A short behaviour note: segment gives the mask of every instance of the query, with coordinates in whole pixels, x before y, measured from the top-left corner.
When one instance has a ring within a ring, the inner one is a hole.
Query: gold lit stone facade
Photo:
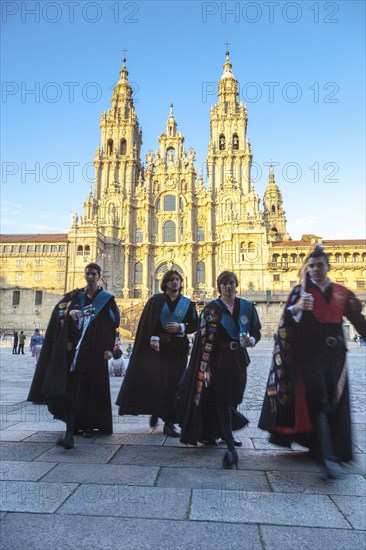
[[[202,302],[216,295],[216,278],[223,269],[233,270],[238,276],[241,294],[255,301],[264,326],[264,335],[270,337],[276,327],[282,304],[289,291],[298,281],[298,267],[317,241],[322,243],[331,255],[332,279],[347,286],[365,300],[366,244],[364,240],[328,241],[314,235],[304,235],[301,241],[293,241],[287,233],[281,193],[271,167],[261,209],[260,199],[251,180],[252,151],[247,134],[248,111],[239,99],[238,84],[233,74],[228,51],[218,87],[218,102],[210,111],[210,141],[208,145],[206,184],[201,173],[196,174],[194,149],[184,147],[185,137],[179,132],[171,104],[164,132],[159,135],[157,148],[148,152],[145,165],[141,160],[142,133],[133,102],[125,59],[112,97],[111,108],[100,117],[101,141],[94,158],[95,183],[84,203],[82,216],[75,215],[68,235],[2,235],[1,251],[3,263],[2,328],[45,326],[48,320],[51,308],[63,292],[84,284],[83,273],[87,262],[96,261],[103,269],[104,286],[117,297],[122,313],[123,324],[134,333],[142,305],[159,287],[161,278],[167,269],[176,268],[183,274],[185,293]],[[36,304],[40,299],[39,291],[43,291],[42,304]]]

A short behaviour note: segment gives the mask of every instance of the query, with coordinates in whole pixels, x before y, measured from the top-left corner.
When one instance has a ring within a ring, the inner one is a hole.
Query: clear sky
[[[248,136],[251,142],[254,168],[252,174],[256,190],[261,198],[268,180],[268,163],[274,163],[276,182],[281,189],[288,222],[287,228],[293,239],[299,239],[303,233],[314,233],[328,239],[365,238],[365,58],[365,1],[259,1],[227,2],[83,1],[2,1],[2,169],[1,192],[3,233],[47,233],[68,232],[71,224],[71,213],[83,213],[82,206],[93,180],[92,160],[100,140],[99,122],[101,113],[109,108],[113,86],[118,79],[125,48],[130,81],[133,85],[135,106],[143,133],[142,161],[149,149],[157,149],[157,137],[164,129],[172,100],[179,131],[184,134],[186,148],[193,147],[197,153],[196,169],[203,167],[204,178],[209,132],[209,107],[217,102],[216,88],[225,58],[225,42],[229,42],[230,57],[242,100],[248,108]]]

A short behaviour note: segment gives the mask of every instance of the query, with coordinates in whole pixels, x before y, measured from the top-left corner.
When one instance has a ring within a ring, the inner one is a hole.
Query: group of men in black
[[[238,279],[232,271],[222,271],[217,280],[218,298],[205,305],[199,319],[194,302],[181,294],[183,279],[177,270],[168,270],[161,281],[162,292],[153,296],[147,303],[141,316],[129,365],[116,402],[120,415],[150,415],[150,428],[155,428],[160,418],[163,422],[163,433],[169,437],[178,437],[183,444],[189,445],[225,443],[227,447],[223,460],[223,468],[233,468],[238,462],[237,448],[242,444],[232,433],[249,423],[237,408],[243,400],[249,361],[248,348],[255,346],[261,337],[261,324],[253,303],[237,296]],[[288,298],[275,340],[273,358],[258,427],[269,432],[271,442],[288,448],[295,441],[306,447],[321,464],[330,479],[339,476],[339,462],[346,462],[352,459],[351,425],[346,364],[346,347],[342,330],[343,316],[347,317],[362,337],[366,337],[366,322],[360,301],[345,287],[331,282],[327,275],[329,268],[328,255],[317,247],[306,259],[302,284],[295,287]],[[85,269],[86,287],[68,292],[53,310],[28,398],[33,403],[46,403],[53,416],[66,422],[66,432],[56,443],[66,449],[73,448],[76,433],[91,438],[96,430],[103,434],[112,434],[112,418],[107,361],[112,355],[115,334],[120,322],[119,311],[113,296],[99,286],[101,271],[99,265],[91,263]],[[187,335],[196,333],[188,365],[189,343]]]

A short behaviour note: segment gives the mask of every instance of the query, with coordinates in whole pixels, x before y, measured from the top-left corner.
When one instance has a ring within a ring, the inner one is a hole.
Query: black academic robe
[[[98,314],[91,320],[83,337],[75,365],[75,369],[71,370],[76,351],[76,347],[82,335],[82,330],[78,328],[77,324],[69,315],[69,310],[81,308],[86,305],[92,305],[98,294],[91,300],[85,296],[85,289],[77,289],[66,294],[53,310],[27,400],[37,403],[46,403],[50,412],[58,419],[65,421],[67,415],[75,415],[75,431],[90,429],[98,429],[103,433],[112,433],[112,419],[108,367],[103,355],[106,350],[113,351],[115,332],[119,325],[119,312],[113,296],[105,292],[105,302]]]
[[[232,427],[234,431],[240,429],[248,423],[247,419],[237,411],[236,407],[242,402],[247,378],[247,367],[250,361],[247,349],[239,347],[234,351],[227,347],[232,340],[239,344],[240,327],[238,321],[240,313],[240,302],[243,300],[236,297],[232,316],[235,323],[235,334],[229,334],[223,324],[223,315],[231,315],[222,301],[213,301],[206,305],[202,312],[200,320],[200,328],[197,333],[188,368],[183,383],[179,405],[180,425],[182,429],[181,439],[183,443],[196,445],[198,442],[215,440],[222,435],[219,420],[217,414],[218,407],[232,407]],[[246,331],[258,342],[261,337],[261,325],[254,304],[245,300],[246,307],[247,327]]]
[[[302,294],[300,286],[295,287],[288,299],[278,333],[275,337],[275,348],[259,423],[259,427],[271,433],[270,441],[279,445],[290,446],[293,441],[311,449],[315,455],[321,457],[319,445],[318,420],[320,411],[327,416],[330,430],[334,455],[342,461],[348,461],[352,459],[351,425],[346,357],[347,350],[342,329],[342,321],[345,316],[355,327],[359,333],[365,335],[366,331],[366,319],[361,313],[361,304],[354,294],[341,285],[331,283],[323,293],[316,284],[308,280],[306,290],[314,297],[314,307],[312,312],[303,311],[300,322],[295,321],[289,307],[296,304]]]
[[[185,324],[185,331],[184,336],[169,335],[163,328],[160,317],[163,306],[167,304],[171,311],[175,311],[181,297],[172,302],[165,293],[155,295],[147,302],[140,319],[136,336],[126,375],[122,384],[116,403],[119,407],[119,415],[135,415],[144,414],[155,415],[167,422],[173,421],[177,386],[186,368],[189,346],[187,335],[196,331],[198,319],[194,303],[190,302],[186,314],[177,322]],[[160,336],[160,351],[156,352],[150,346],[150,336]]]

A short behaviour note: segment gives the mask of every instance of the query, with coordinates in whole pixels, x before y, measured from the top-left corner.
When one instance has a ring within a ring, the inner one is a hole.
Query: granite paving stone
[[[190,548],[197,550],[225,550],[234,549],[263,550],[257,527],[251,525],[144,519],[128,519],[112,517],[51,515],[47,514],[20,514],[14,513],[6,516],[1,525],[4,544],[2,550],[89,550],[186,550]]]
[[[131,464],[168,466],[175,467],[191,467],[222,468],[223,450],[208,448],[192,448],[184,446],[176,447],[167,447],[141,446],[137,447],[129,446],[123,446],[115,455],[111,461],[114,464]]]
[[[58,464],[54,469],[44,476],[43,481],[65,482],[69,481],[79,483],[94,483],[124,485],[130,485],[153,486],[156,480],[160,468],[156,466],[143,466],[103,464],[84,464],[77,469],[74,464]]]
[[[354,529],[362,530],[366,530],[366,498],[364,497],[349,496],[339,495],[330,496],[342,513],[347,519],[350,523]]]
[[[352,530],[334,529],[294,527],[289,528],[277,526],[261,526],[262,537],[265,550],[357,550],[364,550],[366,546],[366,540],[364,532]]]
[[[136,445],[151,445],[162,446],[167,437],[162,434],[140,433],[116,433],[118,434],[104,435],[100,435],[95,441],[96,444],[103,444]]]
[[[59,507],[73,492],[78,486],[77,484],[67,483],[53,483],[25,481],[0,481],[1,493],[1,503],[0,508],[2,511],[23,512],[31,512],[52,513],[56,511]]]
[[[257,523],[273,524],[277,525],[348,528],[352,528],[327,495],[312,495],[284,493],[241,491],[226,491],[208,490],[204,494],[199,490],[193,490],[190,519],[201,521],[215,521]]]
[[[77,464],[90,463],[88,464],[105,463],[109,462],[118,449],[118,445],[92,445],[89,443],[78,443],[75,437],[75,447],[72,449],[66,450],[61,447],[55,445],[49,450],[41,455],[37,460],[47,462],[65,462]]]
[[[86,484],[79,487],[68,501],[59,508],[58,513],[65,514],[111,516],[119,517],[169,519],[182,520],[186,518],[190,499],[190,490],[150,487]]]
[[[57,465],[55,463],[29,462],[4,461],[0,461],[0,480],[27,481],[37,481],[48,472]]]
[[[302,472],[267,472],[268,479],[274,492],[290,492],[298,494],[316,494],[339,495],[362,496],[366,496],[366,480],[360,475],[343,475],[339,479],[333,480],[325,480],[317,474]]]
[[[46,452],[50,449],[53,445],[47,443],[9,442],[1,442],[0,455],[1,460],[28,461],[32,461]]]
[[[264,472],[252,471],[242,471],[218,469],[190,468],[166,468],[162,467],[157,484],[158,487],[171,487],[193,489],[198,489],[202,491],[218,490],[223,491],[229,490],[240,491],[269,491],[270,487]]]
[[[7,429],[5,430],[1,430],[0,433],[0,441],[22,441],[26,439],[35,433],[35,430],[28,431],[16,430]]]

